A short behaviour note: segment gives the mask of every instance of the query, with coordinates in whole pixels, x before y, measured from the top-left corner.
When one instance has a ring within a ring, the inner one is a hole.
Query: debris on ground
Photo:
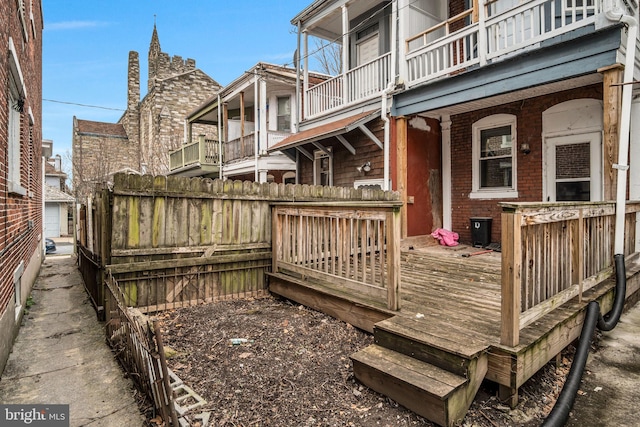
[[[163,340],[176,352],[168,360],[169,368],[208,402],[203,410],[211,411],[211,426],[433,426],[430,422],[359,383],[354,377],[349,356],[374,342],[371,335],[322,313],[288,301],[269,297],[259,299],[230,301],[173,310],[157,315],[163,323]],[[461,425],[466,427],[525,426],[538,426],[552,407],[563,385],[573,355],[568,351],[557,368],[554,359],[519,389],[520,404],[513,410],[497,399],[497,385],[485,382]]]

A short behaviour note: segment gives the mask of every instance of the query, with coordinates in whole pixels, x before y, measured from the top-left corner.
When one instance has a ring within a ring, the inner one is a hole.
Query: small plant
[[[34,305],[36,304],[31,295],[29,295],[26,301],[26,308],[28,309]]]

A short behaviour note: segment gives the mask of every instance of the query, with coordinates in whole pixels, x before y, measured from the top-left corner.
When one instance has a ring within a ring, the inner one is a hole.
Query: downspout
[[[384,141],[383,145],[384,165],[384,180],[382,189],[386,191],[390,190],[389,186],[390,166],[390,121],[387,115],[387,111],[390,106],[388,103],[388,98],[394,89],[395,85],[394,82],[389,82],[388,86],[383,92],[381,98],[381,119],[384,123]]]
[[[605,15],[609,20],[626,24],[627,28],[627,39],[625,57],[625,66],[623,79],[621,115],[621,122],[619,134],[618,163],[612,166],[617,170],[617,187],[614,248],[614,255],[616,267],[616,294],[613,308],[606,318],[600,317],[598,323],[598,328],[604,331],[608,331],[614,328],[620,317],[624,303],[626,291],[626,276],[624,260],[624,228],[626,200],[629,145],[631,114],[632,92],[633,88],[631,84],[634,74],[636,45],[638,30],[638,22],[634,17],[625,14],[618,7],[606,9]]]
[[[302,113],[302,102],[300,86],[301,82],[300,71],[300,60],[301,54],[300,50],[301,44],[301,23],[302,22],[298,21],[297,26],[297,47],[296,54],[294,58],[296,70],[296,98],[297,102],[296,109],[297,110],[295,126],[295,134],[299,131],[300,118]]]
[[[390,80],[385,90],[383,90],[381,97],[381,119],[384,123],[383,159],[384,167],[383,186],[382,188],[385,192],[391,189],[389,185],[390,177],[390,121],[387,110],[392,106],[388,102],[388,98],[394,90],[397,82],[399,57],[398,42],[398,24],[397,19],[399,18],[397,1],[393,3],[396,9],[392,10],[392,15],[396,15],[392,19],[392,35],[391,60],[390,69],[392,70],[393,76]]]
[[[625,14],[608,2],[605,13],[606,18],[615,22],[621,22],[627,25],[627,40],[623,81],[621,115],[621,123],[619,135],[618,163],[612,166],[618,171],[617,180],[615,229],[614,244],[614,259],[616,279],[615,298],[612,309],[606,316],[601,315],[598,301],[593,301],[588,305],[580,338],[572,366],[566,380],[565,385],[552,410],[542,426],[564,426],[568,418],[578,390],[586,363],[591,341],[596,324],[601,331],[610,331],[616,326],[622,313],[626,292],[626,277],[624,253],[624,221],[625,213],[629,142],[631,115],[632,89],[631,85],[635,63],[635,56],[638,22],[632,17]]]

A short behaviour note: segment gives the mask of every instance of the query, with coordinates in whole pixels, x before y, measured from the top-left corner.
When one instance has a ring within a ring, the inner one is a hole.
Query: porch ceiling
[[[341,6],[347,3],[347,12],[350,20],[358,17],[380,4],[387,2],[389,0],[344,1],[321,0],[315,2],[309,6],[292,19],[291,23],[296,27],[299,21],[303,29],[310,35],[331,41],[342,42],[342,36],[343,32],[342,23],[342,11]]]

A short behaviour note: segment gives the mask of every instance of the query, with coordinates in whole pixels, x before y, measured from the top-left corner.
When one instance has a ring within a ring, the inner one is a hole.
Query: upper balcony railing
[[[225,162],[230,162],[255,157],[255,145],[256,131],[239,138],[236,138],[225,143],[224,144],[224,156]],[[277,131],[267,131],[267,144],[269,148],[281,141],[290,134],[289,132]]]
[[[219,141],[200,137],[197,141],[186,144],[179,148],[170,152],[170,170],[175,170],[187,166],[197,164],[201,166],[219,166]]]
[[[602,5],[600,0],[536,0],[528,1],[505,11],[500,11],[501,0],[492,0],[484,3],[477,11],[470,9],[406,40],[406,61],[408,85],[411,86],[446,75],[451,75],[474,66],[505,58],[517,51],[536,47],[543,41],[559,35],[594,23],[597,15],[602,12]],[[445,35],[434,40],[435,33],[444,29]]]
[[[391,53],[387,53],[369,62],[354,68],[343,74],[323,82],[308,89],[305,96],[306,104],[306,117],[310,118],[341,107],[364,100],[379,96],[391,80]]]

